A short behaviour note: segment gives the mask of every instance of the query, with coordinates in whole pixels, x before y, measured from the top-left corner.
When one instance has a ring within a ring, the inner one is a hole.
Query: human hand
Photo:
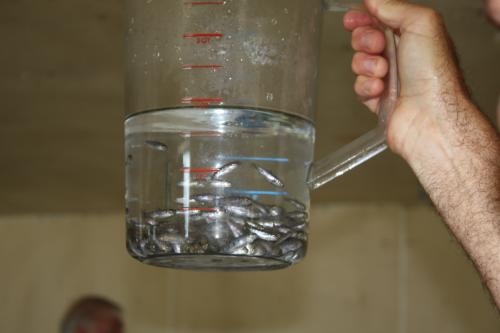
[[[369,12],[382,24],[396,31],[398,38],[398,59],[400,82],[400,96],[395,110],[387,116],[387,141],[392,150],[408,160],[419,157],[419,150],[428,149],[427,143],[444,133],[437,133],[442,130],[440,124],[446,118],[453,116],[455,110],[469,104],[468,94],[459,71],[454,51],[441,17],[437,12],[429,8],[412,4],[399,0],[365,0],[365,5]],[[348,12],[344,18],[344,25],[347,30],[352,31],[352,45],[356,52],[353,58],[352,69],[358,75],[355,85],[355,91],[372,111],[377,111],[384,85],[382,78],[387,74],[388,64],[382,53],[385,47],[385,38],[376,21],[366,13],[358,12]]]
[[[491,19],[496,25],[500,27],[500,0],[485,0],[486,9],[488,14]]]
[[[399,37],[397,55],[400,84],[400,94],[394,110],[387,117],[386,125],[387,141],[392,150],[401,155],[410,165],[448,226],[475,264],[500,309],[500,236],[499,229],[500,203],[500,138],[497,132],[470,100],[458,67],[453,48],[441,18],[434,10],[399,0],[364,0],[367,9],[376,19],[396,32]],[[367,14],[359,12],[348,12],[344,19],[344,26],[352,32],[352,45],[357,52],[354,57],[352,67],[357,76],[355,91],[372,111],[377,111],[384,86],[382,79],[387,73],[388,64],[382,55],[385,39],[376,22]]]

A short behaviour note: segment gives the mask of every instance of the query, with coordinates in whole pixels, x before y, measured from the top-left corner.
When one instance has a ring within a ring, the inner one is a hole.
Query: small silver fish
[[[127,248],[129,252],[131,252],[134,257],[140,258],[144,257],[144,253],[138,249],[134,243],[129,239],[128,241],[127,239]]]
[[[277,217],[283,215],[283,208],[276,206],[272,206],[269,210],[269,214],[274,217]]]
[[[182,248],[184,244],[185,243],[172,243],[172,248],[174,252],[174,253],[179,254],[183,253],[182,252]]]
[[[299,260],[300,258],[300,254],[296,252],[292,251],[287,253],[281,257],[279,258],[282,260],[291,263],[293,263]]]
[[[279,245],[289,239],[293,237],[294,234],[292,233],[285,233],[287,234],[283,234],[283,235],[276,243],[276,245]]]
[[[256,211],[250,207],[245,207],[233,205],[229,206],[225,206],[224,208],[226,212],[232,215],[239,217],[247,218],[252,219],[258,218],[262,216],[262,213]]]
[[[281,227],[277,227],[276,230],[282,234],[289,234],[293,231],[291,229],[285,226],[279,226]]]
[[[263,205],[255,201],[253,201],[252,207],[256,209],[258,211],[263,215],[267,215],[269,213],[267,208]]]
[[[307,223],[300,223],[300,224],[293,226],[293,230],[300,231],[308,230],[307,229]]]
[[[282,226],[282,224],[276,221],[259,221],[258,224],[263,227],[266,228],[277,228]]]
[[[218,180],[214,180],[209,182],[210,186],[218,188],[228,188],[232,187],[232,185],[231,183],[227,181]]]
[[[181,204],[185,206],[196,203],[196,200],[192,198],[177,198],[176,201],[176,203]]]
[[[278,236],[261,229],[251,228],[249,228],[250,232],[256,235],[257,235],[257,237],[263,240],[270,241],[276,241],[280,238]]]
[[[248,250],[246,246],[245,246],[229,251],[232,255],[248,255]]]
[[[296,209],[300,211],[304,211],[306,210],[306,206],[304,204],[297,200],[290,198],[285,198],[286,201],[293,205]]]
[[[245,227],[246,223],[245,219],[244,219],[240,217],[235,216],[231,216],[230,219],[231,222],[240,227],[243,228]]]
[[[308,219],[308,215],[306,212],[302,211],[294,211],[287,214],[287,217],[297,221],[305,221]]]
[[[239,167],[242,164],[239,162],[232,162],[222,166],[219,170],[212,175],[212,179],[219,179],[224,176],[230,173]]]
[[[296,239],[290,239],[280,244],[280,249],[281,249],[283,254],[293,251],[295,251],[302,247],[303,245],[304,244],[300,241]]]
[[[162,143],[157,141],[146,140],[148,141],[145,141],[146,145],[151,148],[156,150],[164,152],[168,151],[168,146]]]
[[[274,242],[270,242],[259,239],[252,243],[256,246],[254,247],[259,247],[264,249],[266,255],[275,256],[281,255],[280,254],[280,252],[279,247],[274,246],[275,243]]]
[[[150,219],[157,220],[168,219],[174,216],[176,211],[168,209],[170,210],[159,210],[146,213],[145,212],[145,217]]]
[[[307,234],[303,232],[297,232],[292,235],[293,237],[293,238],[304,241],[307,241]]]
[[[211,211],[203,212],[202,215],[205,218],[212,221],[218,220],[224,216],[224,212],[222,210],[216,209],[215,211]]]
[[[225,197],[211,194],[200,194],[192,197],[192,200],[196,202],[210,204],[214,204],[215,202],[220,200],[224,198]]]
[[[180,215],[183,216],[188,215],[190,216],[201,215],[201,210],[197,209],[179,209],[176,211],[176,215]]]
[[[221,200],[223,205],[229,205],[244,206],[246,207],[251,205],[255,202],[253,200],[247,197],[231,196],[233,197],[228,197]]]
[[[277,187],[283,188],[285,187],[283,182],[270,171],[263,168],[255,164],[253,164],[254,168],[266,179],[266,181],[272,184]]]
[[[251,254],[251,255],[256,256],[265,256],[267,251],[266,250],[266,249],[263,245],[254,243],[253,246],[253,250]]]
[[[252,228],[260,228],[260,226],[256,223],[250,221],[246,221],[247,226],[251,227]]]
[[[232,241],[224,248],[225,252],[229,252],[232,253],[238,249],[239,249],[254,241],[258,238],[257,235],[253,234],[248,234],[237,238]]]
[[[132,218],[128,219],[126,220],[128,221],[126,221],[128,225],[130,225],[134,227],[140,227],[142,226],[140,222],[136,219]]]
[[[158,225],[158,222],[154,220],[150,219],[148,219],[147,221],[146,219],[146,224],[148,224],[148,225],[153,227]]]
[[[168,253],[172,252],[172,247],[170,243],[168,242],[162,241],[159,239],[155,237],[156,238],[152,238],[155,245],[164,253]]]
[[[195,180],[193,181],[189,180],[186,182],[187,181],[182,181],[178,183],[178,186],[180,187],[187,188],[185,187],[194,188],[202,188],[206,186],[206,182],[205,181]]]
[[[232,222],[227,222],[227,224],[233,236],[233,237],[238,238],[242,236],[243,235],[243,231],[239,226]]]

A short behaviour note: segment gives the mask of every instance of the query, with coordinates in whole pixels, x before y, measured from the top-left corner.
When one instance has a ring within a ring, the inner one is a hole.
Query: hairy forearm
[[[459,103],[444,112],[437,120],[429,121],[428,128],[421,132],[420,141],[405,156],[450,229],[474,262],[488,287],[498,307],[500,308],[500,138],[495,130],[468,99],[461,97]]]

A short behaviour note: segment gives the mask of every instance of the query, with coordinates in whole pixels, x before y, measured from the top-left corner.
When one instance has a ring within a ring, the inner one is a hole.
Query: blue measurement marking
[[[223,160],[230,160],[251,161],[263,161],[281,163],[288,163],[290,159],[286,158],[282,158],[264,157],[253,157],[225,156],[221,156],[220,159]]]
[[[240,194],[246,194],[251,196],[262,195],[281,196],[286,196],[289,194],[286,192],[266,191],[246,190],[228,190],[228,192],[230,192]]]

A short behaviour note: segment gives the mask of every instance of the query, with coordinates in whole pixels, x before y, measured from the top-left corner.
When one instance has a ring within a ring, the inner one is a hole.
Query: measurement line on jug
[[[187,104],[191,105],[195,107],[207,107],[211,105],[217,104],[219,105],[223,103],[224,102],[224,98],[202,98],[186,97],[181,100],[182,105],[183,104]]]
[[[260,195],[279,196],[287,196],[288,194],[287,192],[273,191],[269,191],[249,190],[242,190],[232,189],[227,191],[227,192],[235,194],[241,194],[253,196],[256,195]]]
[[[230,160],[251,161],[258,161],[269,162],[284,163],[288,163],[290,159],[286,158],[274,157],[255,157],[235,156],[219,156],[221,157],[217,157],[221,160]]]
[[[223,133],[219,132],[183,132],[178,135],[184,138],[199,137],[219,137],[223,135]]]
[[[188,5],[194,6],[199,5],[224,5],[228,2],[224,1],[193,1],[191,2],[186,2],[183,4]]]

